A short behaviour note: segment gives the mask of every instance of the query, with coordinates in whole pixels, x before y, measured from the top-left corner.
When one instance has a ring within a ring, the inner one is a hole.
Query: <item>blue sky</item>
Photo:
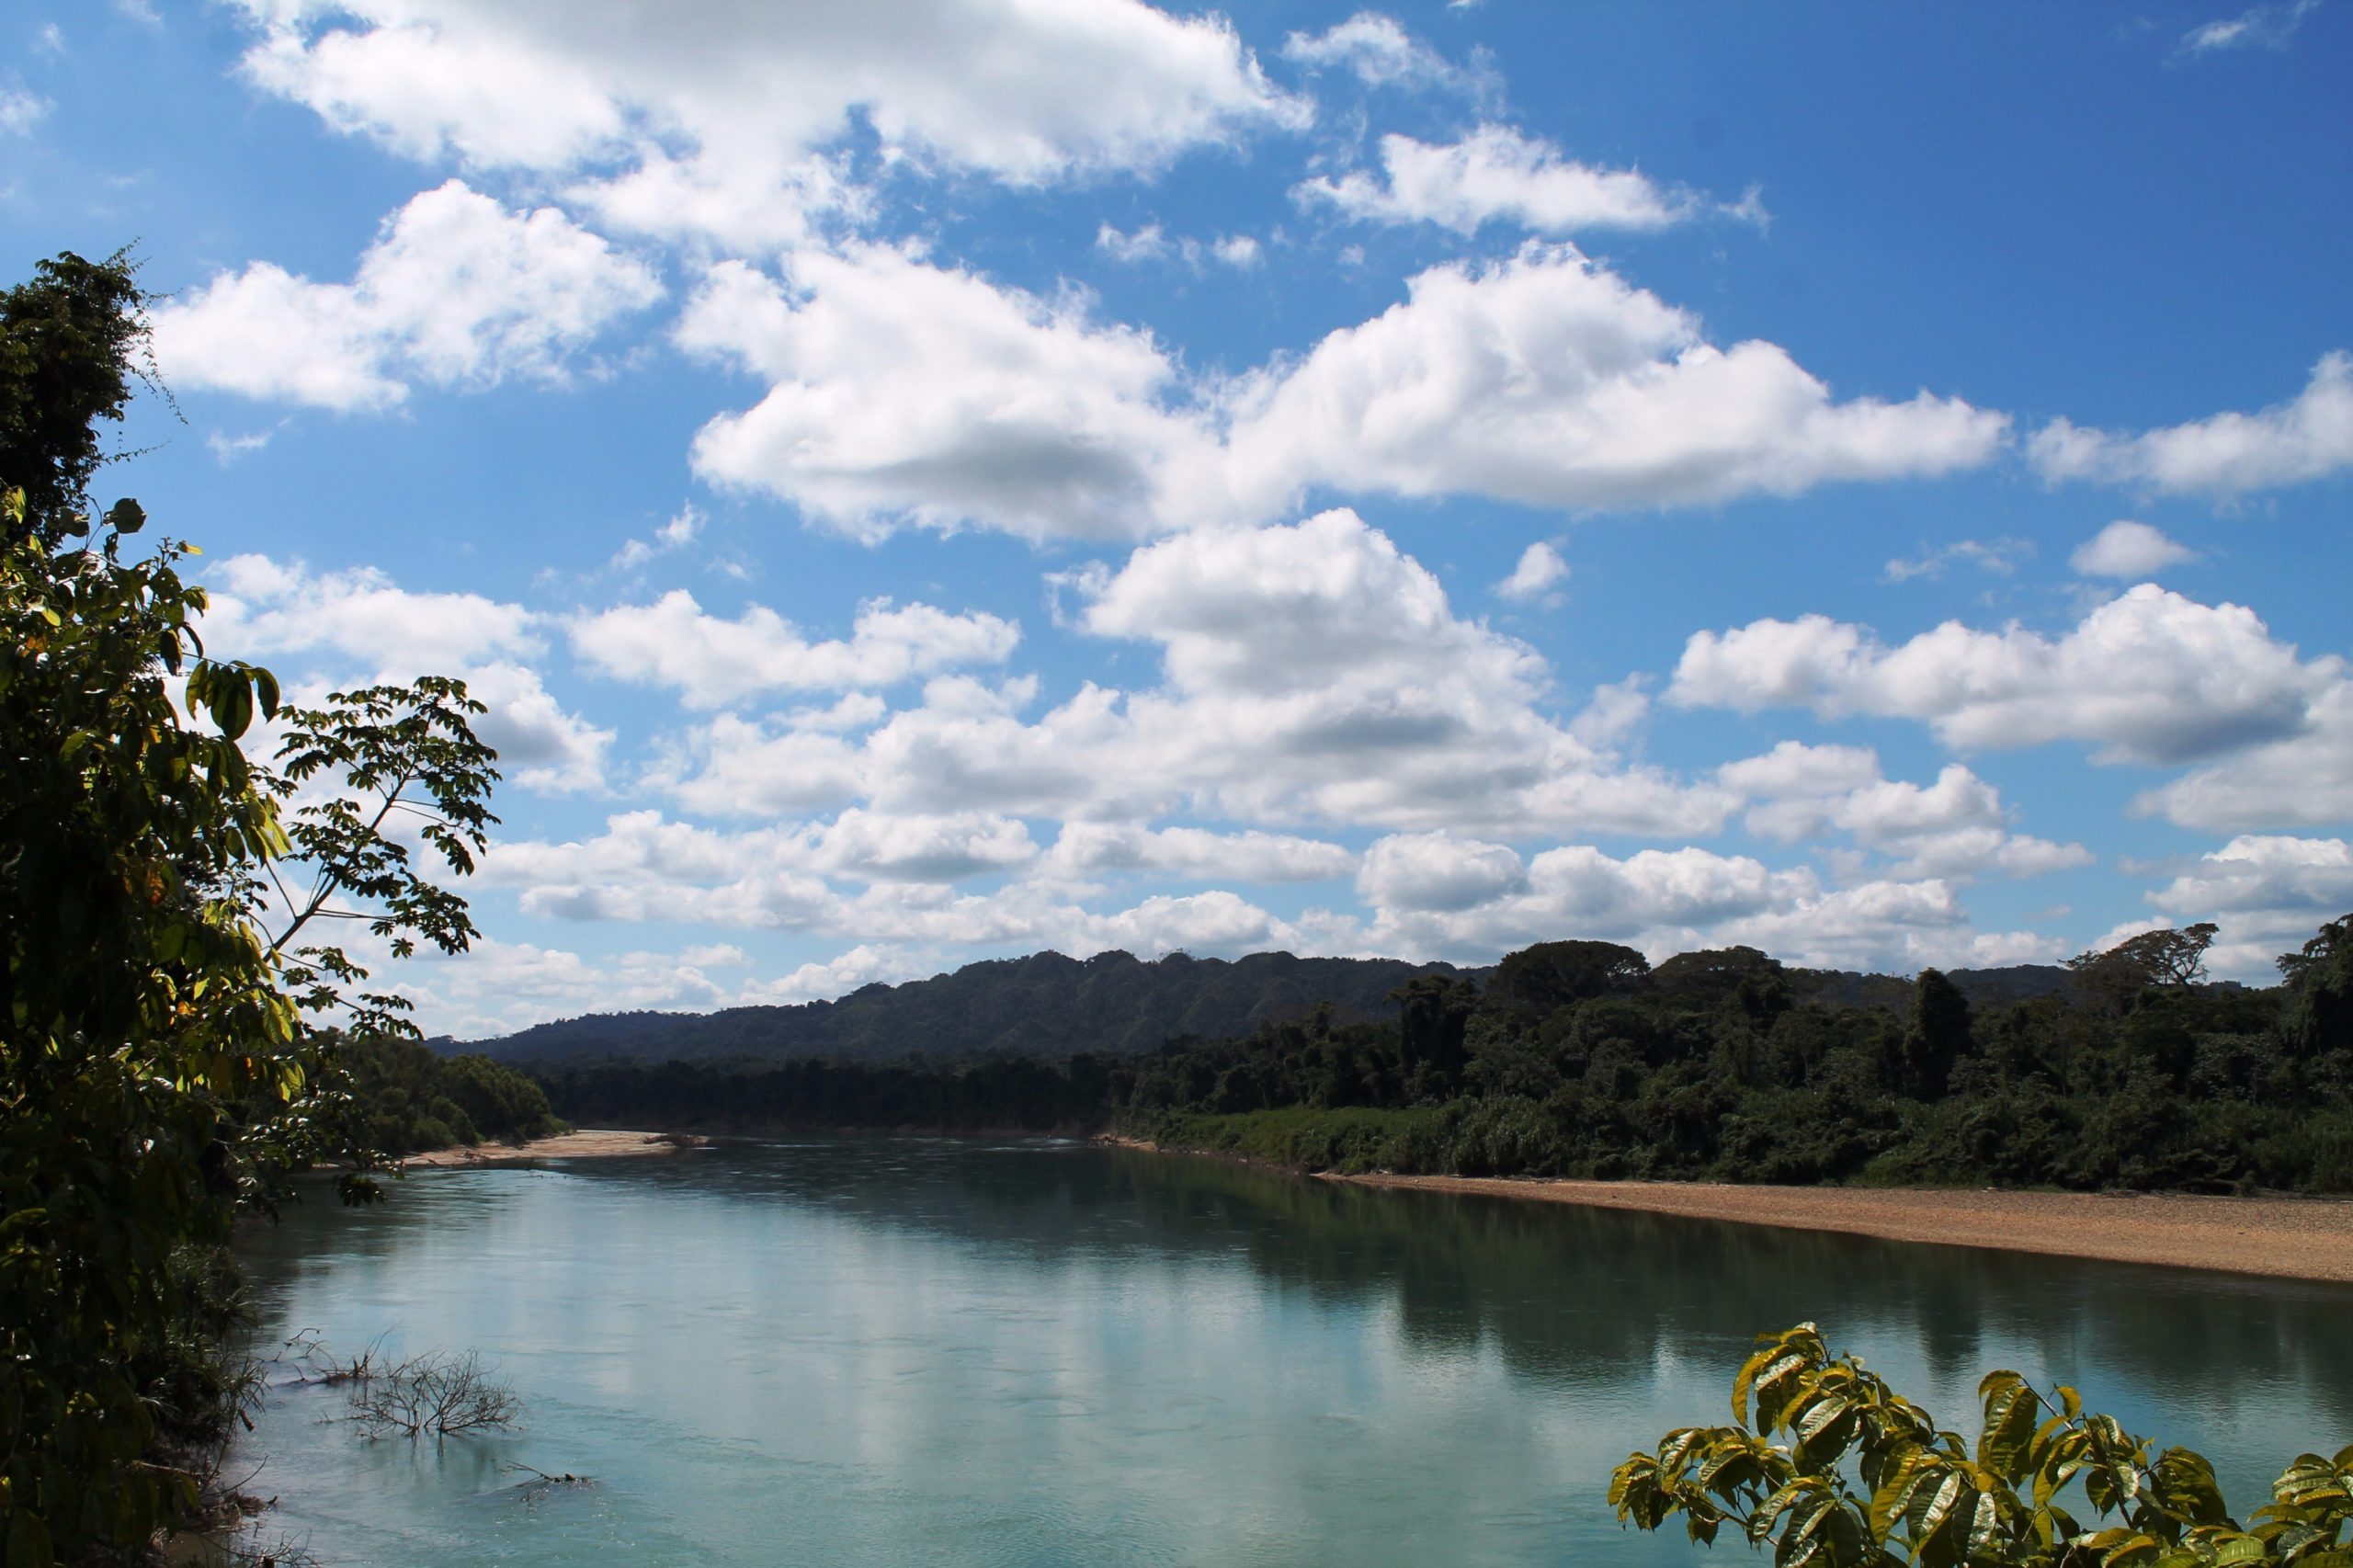
[[[113,482],[204,551],[215,649],[268,664],[302,690],[436,670],[470,678],[506,764],[498,839],[472,891],[487,938],[472,957],[404,968],[427,1028],[476,1036],[583,1011],[800,1000],[1035,949],[1385,953],[1482,962],[1527,941],[1587,935],[1667,952],[1744,941],[1796,962],[1892,970],[2052,960],[2156,924],[2219,921],[2218,971],[2250,979],[2353,901],[2353,676],[2346,665],[2353,457],[2353,12],[2338,0],[2054,7],[1454,5],[1157,11],[1125,0],[540,6],[511,0],[24,3],[0,23],[0,222],[17,278],[42,255],[136,246],[178,414],[142,403]]]

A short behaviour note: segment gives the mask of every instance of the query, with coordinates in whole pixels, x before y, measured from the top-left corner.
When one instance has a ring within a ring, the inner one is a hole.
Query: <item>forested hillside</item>
[[[2201,960],[2212,926],[2152,933],[2062,969],[2068,991],[1981,1004],[1933,969],[1893,993],[1900,1006],[1839,1005],[1853,977],[1810,975],[1744,948],[1683,954],[1654,968],[1632,949],[1596,941],[1551,942],[1510,955],[1482,979],[1426,974],[1397,987],[1395,1017],[1375,1021],[1325,1007],[1216,1041],[1182,1041],[1145,1055],[948,1063],[803,1062],[761,1072],[678,1062],[541,1070],[555,1112],[576,1121],[710,1131],[876,1127],[939,1131],[1120,1129],[1169,1145],[1235,1152],[1314,1168],[1727,1181],[2353,1191],[2353,915],[2280,960],[2283,984],[2264,990],[2205,983]]]
[[[472,1051],[504,1062],[549,1063],[615,1059],[648,1062],[767,1061],[888,1062],[914,1056],[943,1061],[1095,1054],[1120,1058],[1159,1050],[1171,1040],[1232,1038],[1269,1024],[1304,1019],[1324,1006],[1339,1022],[1370,1022],[1395,1017],[1394,991],[1411,980],[1430,974],[1474,981],[1488,971],[1435,963],[1253,954],[1233,961],[1176,954],[1151,962],[1112,949],[1079,961],[1049,950],[1017,960],[981,961],[943,975],[897,985],[871,984],[835,1001],[688,1014],[648,1012],[594,1015],[539,1026],[507,1037],[463,1045],[447,1039],[434,1043],[446,1053]],[[1790,971],[1787,977],[1803,996],[1833,1006],[1903,1006],[1911,994],[1907,979],[1842,971]],[[1974,1005],[2072,993],[2070,971],[2055,966],[1953,971],[1949,978]]]
[[[870,984],[836,1001],[730,1009],[708,1015],[642,1013],[595,1016],[552,1023],[463,1048],[511,1062],[614,1057],[648,1062],[744,1059],[881,1061],[916,1055],[949,1059],[1096,1053],[1123,1055],[1155,1050],[1173,1039],[1235,1036],[1267,1023],[1306,1016],[1326,1002],[1344,1018],[1372,1019],[1394,1013],[1388,994],[1418,975],[1466,973],[1444,963],[1416,964],[1393,960],[1302,959],[1287,953],[1260,953],[1232,961],[1175,954],[1151,962],[1114,949],[1080,961],[1049,950],[1017,960],[983,961],[932,978],[896,985]]]

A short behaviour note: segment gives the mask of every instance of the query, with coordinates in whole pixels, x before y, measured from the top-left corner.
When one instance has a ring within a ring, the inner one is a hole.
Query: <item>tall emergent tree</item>
[[[368,971],[344,946],[319,938],[322,922],[349,917],[396,955],[421,938],[454,953],[474,934],[463,903],[417,874],[405,837],[462,874],[484,839],[493,757],[468,724],[482,709],[447,679],[336,695],[321,710],[283,709],[268,672],[210,654],[197,636],[206,596],[178,574],[188,548],[167,541],[141,556],[131,543],[146,517],[128,499],[96,516],[88,487],[105,460],[99,425],[125,411],[145,347],[142,297],[123,256],[95,263],[66,254],[0,298],[0,926],[7,956],[0,990],[0,1559],[10,1564],[138,1554],[196,1498],[186,1454],[227,1428],[217,1272],[236,1205],[266,1199],[275,1172],[337,1149],[340,1118],[308,1018],[334,1015],[378,1030],[402,1030],[399,998],[363,991]],[[257,718],[282,726],[277,767],[252,761],[242,744]]]

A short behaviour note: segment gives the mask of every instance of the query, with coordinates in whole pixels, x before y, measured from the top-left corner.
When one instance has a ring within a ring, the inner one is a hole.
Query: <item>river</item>
[[[438,1444],[361,1440],[334,1388],[278,1385],[238,1457],[279,1505],[266,1523],[334,1568],[454,1563],[1598,1563],[1750,1561],[1747,1551],[1620,1531],[1602,1497],[1611,1465],[1674,1426],[1727,1421],[1729,1381],[1756,1332],[1811,1318],[1945,1420],[1972,1431],[1975,1380],[1995,1364],[2071,1382],[2132,1428],[2206,1452],[2243,1516],[2297,1449],[2353,1440],[2353,1290],[1467,1197],[1363,1190],[1183,1157],[1048,1142],[824,1140],[727,1145],[676,1156],[414,1175],[368,1211],[316,1196],[244,1244],[265,1348],[311,1329],[336,1350],[479,1351],[524,1402],[516,1432]],[[594,1477],[593,1486],[531,1490],[518,1467]]]

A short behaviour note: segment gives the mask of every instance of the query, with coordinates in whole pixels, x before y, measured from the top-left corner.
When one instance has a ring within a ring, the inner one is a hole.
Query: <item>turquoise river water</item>
[[[2353,1442],[2353,1290],[1940,1247],[1490,1199],[1365,1190],[1188,1159],[1057,1142],[818,1141],[731,1144],[675,1157],[413,1175],[379,1208],[348,1212],[315,1197],[245,1244],[266,1348],[309,1329],[336,1350],[479,1351],[523,1399],[523,1426],[487,1439],[363,1442],[334,1388],[278,1385],[240,1453],[254,1492],[280,1499],[267,1526],[334,1567],[460,1563],[1629,1563],[1763,1561],[1732,1541],[1712,1551],[1620,1530],[1602,1498],[1610,1466],[1673,1426],[1725,1421],[1730,1378],[1757,1331],[1811,1318],[1950,1424],[1971,1428],[1976,1377],[1995,1364],[2078,1383],[2091,1405],[2213,1459],[2235,1509],[2250,1510],[2297,1448]],[[595,1477],[594,1486],[533,1492],[517,1465]]]

